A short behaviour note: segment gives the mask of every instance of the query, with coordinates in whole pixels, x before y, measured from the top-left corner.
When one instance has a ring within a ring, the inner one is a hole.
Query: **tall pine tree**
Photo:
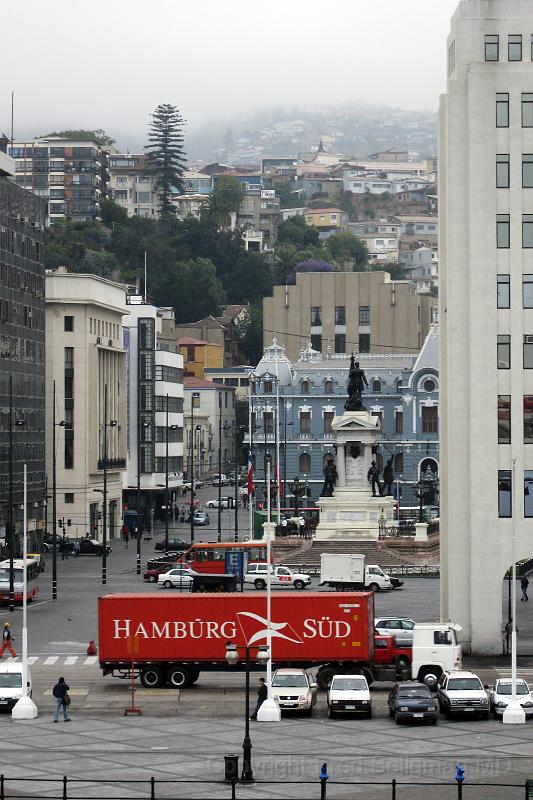
[[[175,209],[171,202],[172,191],[176,190],[180,193],[184,193],[183,175],[186,163],[186,157],[183,145],[184,139],[183,133],[184,127],[184,122],[177,108],[169,104],[162,104],[155,109],[149,129],[148,138],[149,143],[145,148],[148,163],[154,170],[156,177],[156,187],[160,194],[160,214],[162,218],[175,217]]]

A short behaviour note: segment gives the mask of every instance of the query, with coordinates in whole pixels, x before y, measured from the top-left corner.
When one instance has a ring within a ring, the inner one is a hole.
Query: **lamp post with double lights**
[[[107,443],[107,427],[114,428],[118,425],[118,420],[107,420],[107,402],[108,388],[106,383],[104,390],[104,417],[103,440],[103,507],[102,511],[103,533],[102,562],[102,584],[105,585],[107,581],[107,466],[108,462]]]
[[[219,410],[219,435],[218,458],[218,493],[217,526],[217,538],[218,542],[222,542],[222,433],[226,434],[230,429],[230,427],[226,421],[222,425],[222,395],[220,391],[218,394]]]
[[[57,601],[57,447],[56,428],[66,426],[65,420],[56,421],[55,417],[56,409],[56,384],[54,379],[53,384],[53,431],[52,454],[52,599]]]
[[[169,425],[169,397],[167,393],[166,398],[166,414],[165,437],[165,553],[168,553],[169,528],[169,515],[168,511],[169,501],[169,430],[178,430],[178,425],[175,424]]]
[[[307,492],[307,480],[302,484],[298,476],[296,476],[290,486],[290,490],[294,497],[295,513],[295,517],[297,517],[299,513],[299,499],[304,497]]]
[[[196,431],[201,431],[201,425],[194,426],[194,410],[195,392],[192,390],[191,397],[191,415],[190,458],[191,480],[190,512],[190,541],[192,545],[194,542],[194,482],[194,440]],[[199,397],[199,393],[195,394]]]
[[[238,521],[239,503],[239,472],[238,457],[239,453],[238,446],[239,433],[244,431],[245,427],[237,424],[235,419],[234,455],[234,459],[235,471],[234,476],[235,480],[234,503],[234,541],[239,542],[239,525]]]
[[[239,660],[239,651],[244,651],[245,658],[245,733],[242,747],[243,751],[243,763],[240,781],[242,783],[252,783],[254,780],[252,766],[252,747],[249,724],[250,716],[250,677],[251,655],[252,651],[256,651],[256,662],[260,665],[264,665],[268,662],[269,654],[268,646],[264,645],[253,646],[247,645],[237,645],[229,640],[226,644],[226,652],[225,656],[226,660],[229,665],[236,665]]]

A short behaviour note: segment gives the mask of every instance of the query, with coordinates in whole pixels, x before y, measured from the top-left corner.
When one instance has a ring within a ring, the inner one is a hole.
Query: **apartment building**
[[[215,382],[192,376],[184,377],[184,471],[189,481],[193,476],[203,481],[218,471],[219,447],[223,473],[227,474],[234,466],[235,455],[236,415],[235,388],[219,384]],[[241,455],[240,448],[237,454]]]
[[[124,154],[112,153],[109,158],[109,195],[117,204],[126,209],[128,216],[136,215],[149,218],[155,218],[158,214],[158,198],[155,185],[155,177],[152,169],[148,166],[145,154]]]
[[[16,552],[20,551],[23,516],[23,467],[27,464],[28,482],[28,526],[33,546],[37,545],[36,535],[44,526],[46,498],[44,447],[45,413],[45,372],[44,243],[45,202],[9,181],[16,166],[10,157],[0,150],[0,526],[1,538],[5,538],[11,520]],[[13,477],[10,481],[10,463]]]
[[[465,647],[473,653],[501,654],[502,607],[502,581],[512,562],[512,539],[516,535],[516,560],[532,558],[533,478],[533,197],[533,9],[530,0],[462,0],[452,19],[448,45],[448,83],[440,107],[440,296],[442,335],[441,364],[442,529],[441,552],[441,618],[459,622]]]
[[[57,518],[65,521],[65,533],[74,537],[81,537],[88,533],[101,541],[103,536],[103,520],[106,516],[108,539],[119,538],[122,516],[122,473],[126,466],[126,436],[127,428],[126,405],[125,354],[122,344],[122,319],[126,311],[126,287],[98,276],[70,273],[64,267],[46,273],[46,461],[49,490],[53,485],[53,450],[55,438],[57,501]],[[104,466],[107,474],[107,515],[103,513]]]
[[[48,225],[58,220],[69,219],[76,221],[85,221],[98,218],[100,201],[108,195],[109,174],[108,169],[108,154],[98,142],[93,140],[72,140],[59,137],[48,137],[14,142],[8,151],[15,161],[15,174],[14,179],[17,185],[31,191],[47,202]]]
[[[318,352],[344,357],[353,351],[359,353],[419,352],[433,319],[436,302],[434,298],[417,294],[415,286],[405,281],[392,281],[388,272],[331,272],[297,273],[295,285],[274,286],[273,296],[263,299],[263,340],[265,348],[274,335],[285,348],[289,359],[296,362],[300,351],[310,339],[312,348]]]

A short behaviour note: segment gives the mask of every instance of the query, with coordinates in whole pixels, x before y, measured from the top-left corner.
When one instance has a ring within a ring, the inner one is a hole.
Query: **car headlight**
[[[369,701],[367,700],[361,700],[361,702],[360,700],[361,704],[368,704]]]
[[[459,701],[457,700],[452,699],[448,702],[453,705],[459,703]]]
[[[427,709],[427,711],[436,711],[437,709],[437,707],[435,706],[428,706]]]
[[[521,707],[525,708],[529,708],[533,707],[533,702],[529,701],[527,701],[521,705],[523,706]]]
[[[299,701],[301,702],[306,700],[306,695],[300,695],[298,698]]]
[[[337,704],[340,702],[337,700],[332,700],[330,701],[331,705]]]
[[[402,712],[406,712],[408,711],[408,707],[407,707],[403,706],[405,707],[400,707],[400,711]]]
[[[495,705],[495,707],[501,708],[505,708],[507,707],[507,703],[502,701],[498,701]]]

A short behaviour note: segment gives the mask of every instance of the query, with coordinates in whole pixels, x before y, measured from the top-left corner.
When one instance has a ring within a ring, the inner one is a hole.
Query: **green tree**
[[[229,228],[231,221],[231,213],[237,213],[245,196],[245,192],[241,183],[234,176],[221,176],[216,182],[209,198],[202,208],[201,213],[202,220],[211,223],[218,229],[225,229]]]
[[[280,208],[297,208],[302,207],[302,199],[299,194],[291,190],[291,183],[287,182],[282,182],[274,184],[276,194],[280,199]]]
[[[263,320],[262,303],[261,302],[249,306],[247,317],[239,325],[237,330],[239,338],[239,347],[248,364],[253,365],[257,364],[263,355]]]
[[[310,250],[302,251],[292,244],[281,244],[276,247],[274,258],[274,281],[279,284],[287,283],[292,277],[297,270],[297,265],[301,262],[311,259],[314,255]]]
[[[317,229],[311,226],[307,225],[303,216],[296,215],[281,223],[278,227],[278,233],[277,237],[278,243],[286,243],[295,245],[299,249],[305,249],[310,245],[318,245],[319,241],[319,234]]]
[[[184,190],[183,174],[187,163],[183,145],[184,139],[183,131],[184,127],[184,122],[177,108],[169,104],[162,104],[157,107],[151,116],[152,120],[149,127],[148,138],[149,143],[145,148],[148,163],[154,170],[156,177],[155,184],[160,193],[160,212],[162,219],[175,217],[175,209],[171,202],[172,190],[177,189],[181,194]]]
[[[113,200],[108,198],[106,198],[100,201],[100,215],[104,225],[111,228],[118,224],[127,224],[128,218],[127,211]]]
[[[328,237],[324,244],[324,249],[335,262],[343,266],[346,261],[352,261],[354,266],[354,271],[365,271],[368,265],[369,255],[366,243],[358,237],[349,232],[340,232]]]
[[[83,141],[89,141],[93,140],[97,142],[101,145],[114,145],[116,140],[107,135],[107,133],[102,129],[87,130],[83,129],[78,129],[76,130],[66,130],[44,134],[41,138],[54,137]]]
[[[213,264],[209,259],[199,258],[172,263],[165,271],[157,270],[150,278],[148,288],[151,301],[156,305],[174,306],[177,323],[193,321],[209,315],[216,315],[220,313],[221,305],[226,301],[226,296]]]

